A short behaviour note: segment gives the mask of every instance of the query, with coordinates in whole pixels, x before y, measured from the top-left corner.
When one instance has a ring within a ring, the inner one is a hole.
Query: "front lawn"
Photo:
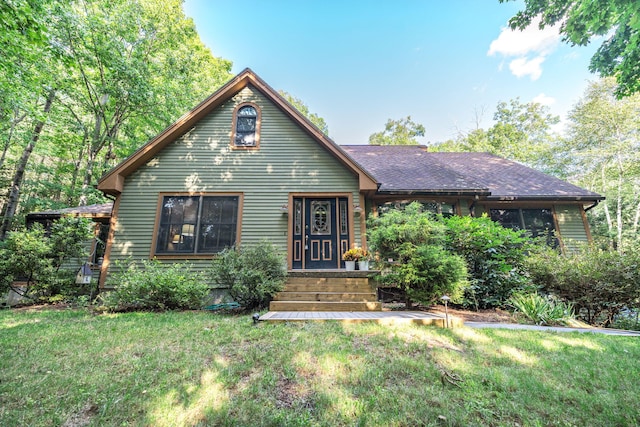
[[[639,338],[571,333],[558,334],[528,331],[456,329],[444,330],[421,326],[383,326],[372,324],[309,323],[253,325],[249,316],[234,316],[197,312],[135,313],[97,316],[81,310],[0,311],[0,426],[186,426],[199,425],[248,426],[369,425],[373,426],[462,425],[546,426],[551,425],[628,426],[640,424],[640,342]]]

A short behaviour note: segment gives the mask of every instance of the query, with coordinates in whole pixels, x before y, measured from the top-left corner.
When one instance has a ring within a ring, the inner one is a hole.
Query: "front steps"
[[[372,272],[362,271],[328,270],[310,270],[289,272],[288,279],[284,290],[276,295],[269,307],[270,311],[311,311],[336,312],[381,311],[383,306],[377,300],[376,293],[369,282],[369,276]]]

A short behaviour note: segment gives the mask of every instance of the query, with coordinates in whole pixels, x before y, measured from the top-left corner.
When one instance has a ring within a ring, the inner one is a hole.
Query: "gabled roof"
[[[487,200],[551,200],[592,201],[603,200],[602,196],[518,163],[487,153],[451,153],[429,152],[425,146],[389,146],[351,145],[342,148],[361,165],[369,171],[380,184],[379,193],[394,194],[455,195],[478,195]]]
[[[250,85],[259,91],[324,148],[350,170],[359,177],[360,191],[376,191],[377,183],[366,170],[362,168],[343,152],[341,148],[325,135],[250,69],[246,68],[196,107],[175,122],[102,177],[98,184],[98,189],[108,194],[115,195],[122,193],[125,178],[152,159],[158,152],[184,134],[212,111],[246,87]]]

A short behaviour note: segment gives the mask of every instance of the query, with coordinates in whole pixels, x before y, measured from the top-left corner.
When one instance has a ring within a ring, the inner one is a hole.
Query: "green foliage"
[[[297,109],[304,116],[308,119],[321,131],[326,135],[329,135],[329,130],[326,121],[315,113],[310,112],[308,106],[301,100],[297,98],[285,91],[281,90],[277,92],[283,97],[283,98]]]
[[[49,203],[68,206],[104,201],[104,196],[94,189],[97,177],[139,148],[140,142],[151,138],[223,84],[230,76],[231,62],[215,56],[199,39],[193,20],[185,16],[181,0],[80,1],[46,0],[14,0],[0,3],[0,128],[0,187],[14,186],[15,196],[3,202],[8,225],[21,223],[14,213],[31,212]],[[32,158],[44,159],[36,164]]]
[[[0,250],[0,272],[2,283],[2,293],[6,292],[14,280],[25,280],[28,288],[37,283],[46,281],[53,273],[52,261],[50,257],[51,251],[51,244],[45,236],[45,231],[41,224],[36,224],[29,230],[23,230],[10,233],[2,244]]]
[[[640,55],[640,24],[638,18],[640,11],[640,4],[633,0],[622,1],[616,0],[525,0],[525,8],[509,20],[512,29],[523,29],[529,26],[539,18],[539,28],[559,24],[564,41],[573,45],[586,45],[595,38],[604,37],[604,41],[592,58],[589,69],[602,75],[616,77],[618,84],[616,92],[619,97],[626,96],[640,91]],[[499,0],[503,2],[510,0]]]
[[[425,128],[422,124],[416,123],[411,120],[411,115],[405,118],[397,120],[388,119],[385,125],[385,131],[374,133],[369,137],[369,144],[374,145],[418,145],[417,137],[425,137]]]
[[[279,253],[273,245],[266,241],[253,245],[226,249],[213,259],[211,269],[211,277],[214,282],[227,288],[232,298],[242,306],[247,309],[266,307],[276,293],[283,289],[286,278],[286,263],[283,255]]]
[[[640,127],[640,93],[621,99],[615,99],[614,92],[616,85],[613,78],[607,78],[590,84],[584,95],[570,112],[569,137],[565,145],[558,151],[557,156],[573,159],[570,176],[573,181],[591,190],[608,196],[596,207],[589,212],[594,235],[605,237],[608,241],[609,246],[622,250],[640,242],[638,211],[640,180],[640,139],[637,134]]]
[[[524,273],[524,263],[529,249],[532,243],[520,232],[505,228],[485,216],[477,218],[453,216],[442,220],[447,228],[447,247],[452,251],[460,255],[466,260],[470,284],[465,293],[464,305],[479,309],[502,307],[513,292],[529,287],[529,282]]]
[[[505,102],[499,102],[493,117],[495,124],[487,130],[477,128],[467,133],[462,134],[453,141],[448,141],[432,148],[437,151],[488,152],[526,164],[538,170],[556,175],[562,175],[562,168],[553,156],[556,146],[557,138],[552,131],[552,127],[560,121],[559,117],[551,114],[549,107],[534,102],[523,103],[518,98]]]
[[[90,221],[84,218],[64,217],[54,222],[48,236],[41,224],[35,223],[31,228],[9,233],[7,237],[0,247],[0,292],[6,292],[14,280],[25,281],[27,287],[25,295],[34,298],[50,297],[56,295],[60,295],[64,298],[73,297],[88,291],[88,289],[75,284],[75,271],[62,269],[63,263],[76,259],[78,266],[87,255],[84,245],[91,236]]]
[[[635,310],[626,310],[616,315],[612,324],[612,327],[618,329],[633,330],[640,331],[640,308],[636,308]]]
[[[541,248],[531,253],[526,263],[531,280],[545,292],[552,294],[575,305],[577,316],[592,324],[610,325],[620,312],[627,309],[640,307],[640,254],[636,251],[621,253],[609,250],[604,250],[591,246],[585,246],[579,250],[562,255],[550,249]]]
[[[530,321],[538,325],[558,325],[565,324],[567,320],[573,318],[573,305],[570,303],[565,303],[557,299],[550,296],[545,297],[533,292],[529,293],[521,292],[516,292],[507,300],[507,304],[514,308],[516,314],[520,314]]]
[[[384,273],[378,278],[382,283],[399,287],[406,292],[408,306],[412,300],[427,305],[432,305],[444,294],[450,295],[453,302],[460,301],[466,282],[466,269],[463,258],[444,250],[446,226],[436,220],[431,212],[423,212],[420,203],[412,203],[403,210],[393,209],[379,217],[371,217],[368,221],[368,242],[378,259],[377,263]]]
[[[114,281],[117,285],[116,289],[102,296],[103,306],[112,311],[128,311],[194,309],[200,309],[204,304],[209,292],[209,287],[200,274],[192,271],[192,265],[185,263],[165,264],[156,260],[148,261],[144,260],[140,265],[133,263],[126,265],[117,265],[121,269],[114,275]]]

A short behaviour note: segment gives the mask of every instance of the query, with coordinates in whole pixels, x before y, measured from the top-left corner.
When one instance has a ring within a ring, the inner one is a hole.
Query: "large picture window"
[[[236,244],[239,212],[239,195],[219,195],[179,196],[162,196],[156,242],[156,254],[170,255],[175,254],[214,254]]]

